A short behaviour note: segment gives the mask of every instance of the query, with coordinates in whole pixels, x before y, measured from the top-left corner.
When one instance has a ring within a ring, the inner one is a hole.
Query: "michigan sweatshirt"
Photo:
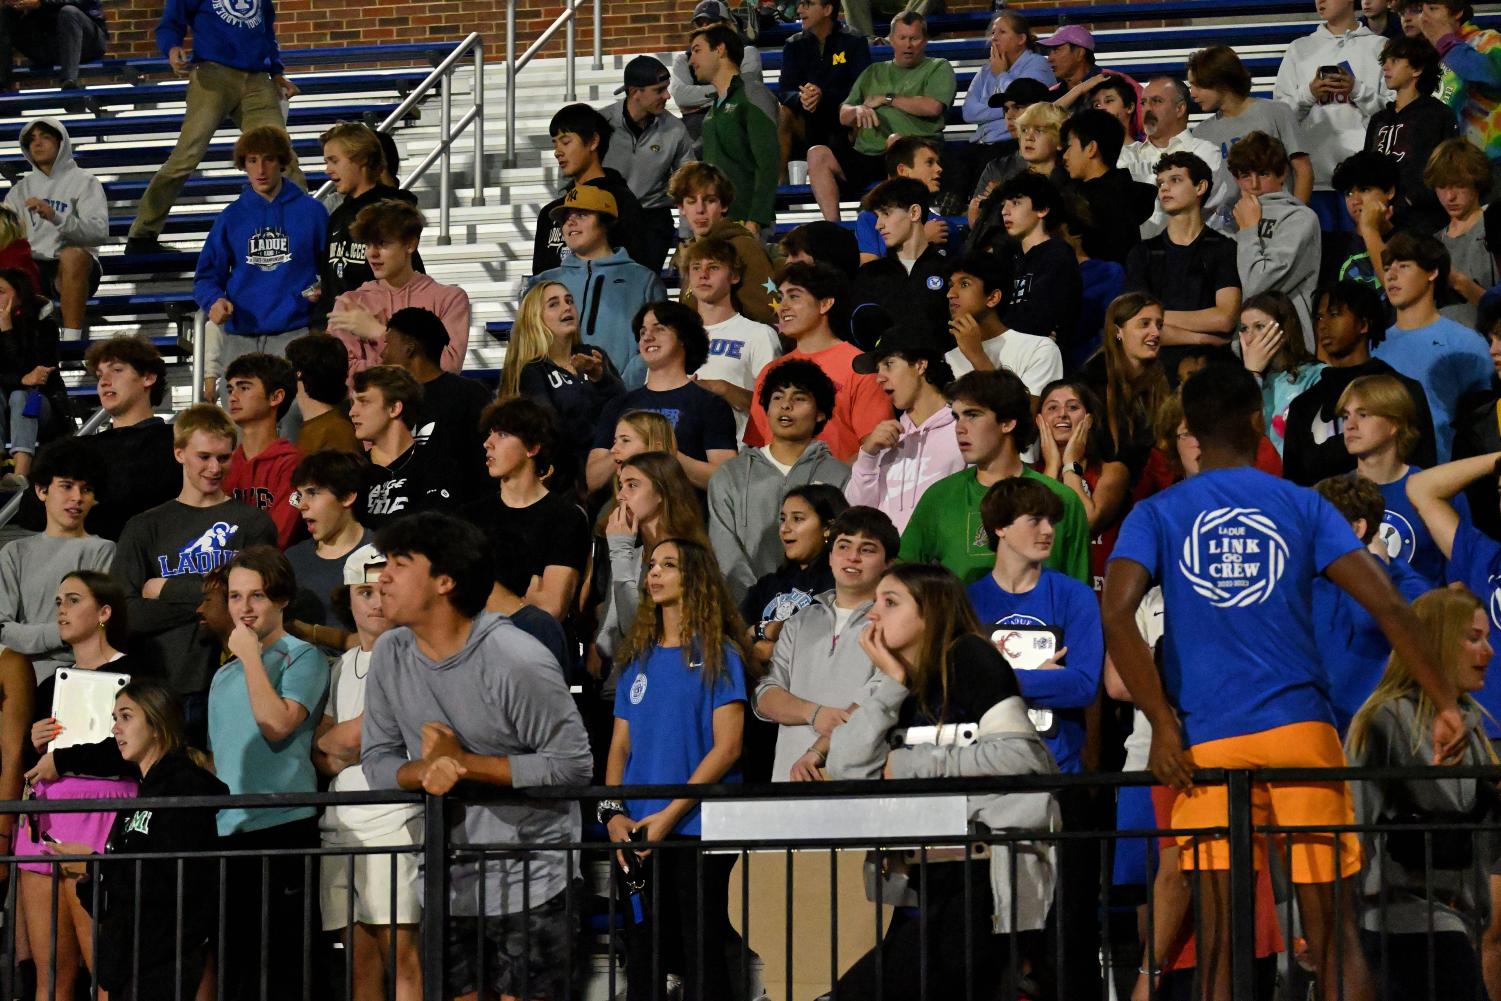
[[[34,118],[20,134],[24,137],[32,125],[43,123],[61,134],[60,146],[50,174],[37,168],[23,142],[22,151],[32,169],[11,187],[4,200],[25,222],[33,257],[45,260],[55,260],[63,248],[77,245],[97,257],[97,249],[108,238],[108,207],[102,184],[95,176],[79,167],[74,157],[70,136],[64,123],[55,117]],[[48,202],[56,217],[49,221],[35,210],[26,208],[26,202],[33,197]]]
[[[207,312],[219,298],[228,298],[235,310],[224,325],[226,333],[249,336],[276,335],[308,327],[313,306],[303,295],[318,279],[326,248],[328,215],[322,204],[290,182],[284,181],[275,197],[269,200],[245,185],[240,196],[217,217],[199,256],[193,287],[195,303]]]

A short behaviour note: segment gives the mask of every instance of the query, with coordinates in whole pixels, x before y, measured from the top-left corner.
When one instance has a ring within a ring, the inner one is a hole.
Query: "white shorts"
[[[420,921],[422,910],[420,862],[422,848],[413,844],[412,834],[404,828],[385,836],[362,839],[360,846],[364,848],[398,846],[412,847],[409,852],[358,854],[353,856],[354,921],[365,924],[386,925],[392,922],[391,905],[394,856],[396,924],[415,924]],[[323,931],[343,929],[348,922],[351,868],[349,855],[326,855],[320,861],[320,899]],[[324,847],[354,846],[325,843]]]

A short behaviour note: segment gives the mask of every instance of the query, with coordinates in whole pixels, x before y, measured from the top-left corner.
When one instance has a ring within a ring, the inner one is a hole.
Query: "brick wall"
[[[276,0],[278,37],[283,47],[298,48],[459,39],[472,30],[482,32],[493,45],[488,58],[500,59],[504,44],[505,0],[439,0],[371,5],[360,0]],[[669,51],[683,43],[690,0],[602,0],[606,52]],[[111,31],[111,57],[136,58],[158,57],[153,32],[162,7],[162,0],[126,0],[122,3],[106,2]],[[563,7],[560,2],[543,3],[539,0],[520,0],[517,19],[518,50],[531,43]],[[592,44],[591,11],[585,6],[580,13],[578,43],[580,52],[587,52]],[[985,6],[971,0],[959,0],[950,4],[952,11]],[[550,45],[547,55],[561,55],[563,42],[561,34]],[[1059,0],[1031,0],[1054,7]],[[1080,6],[1087,7],[1092,0],[1079,0]],[[1012,4],[1024,9],[1028,2]]]

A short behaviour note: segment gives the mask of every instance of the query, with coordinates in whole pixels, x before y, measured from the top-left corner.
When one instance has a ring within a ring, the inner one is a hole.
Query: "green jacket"
[[[704,120],[702,134],[704,161],[723,170],[735,188],[735,199],[728,208],[728,218],[737,221],[751,221],[768,228],[774,221],[780,150],[778,136],[776,100],[763,85],[747,82],[737,73],[724,97],[709,110]]]
[[[939,562],[957,574],[966,586],[992,571],[996,554],[989,545],[980,516],[981,502],[988,489],[979,484],[973,466],[934,482],[919,499],[901,539],[900,559],[905,562]],[[1020,475],[1040,481],[1061,498],[1065,510],[1061,523],[1055,526],[1055,541],[1047,565],[1092,587],[1089,559],[1089,524],[1082,504],[1070,487],[1027,468]]]

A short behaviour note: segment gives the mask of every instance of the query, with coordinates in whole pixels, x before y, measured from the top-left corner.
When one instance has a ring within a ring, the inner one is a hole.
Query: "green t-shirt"
[[[967,468],[933,483],[920,497],[901,539],[900,559],[905,562],[938,562],[953,571],[967,586],[991,571],[995,563],[995,552],[989,546],[981,517],[981,502],[988,488],[979,484],[974,467]],[[1067,485],[1026,468],[1021,475],[1045,484],[1063,501],[1064,516],[1055,529],[1055,541],[1047,566],[1092,586],[1089,563],[1089,535],[1088,520],[1081,501]]]
[[[859,105],[872,95],[894,94],[899,97],[923,96],[937,99],[946,111],[934,118],[918,117],[890,106],[876,109],[879,127],[856,129],[854,147],[857,152],[868,155],[883,155],[886,149],[886,140],[893,135],[937,138],[945,129],[947,108],[953,103],[956,91],[956,78],[951,64],[946,60],[929,57],[915,67],[904,69],[891,62],[871,63],[856,80],[845,102],[848,106]]]

